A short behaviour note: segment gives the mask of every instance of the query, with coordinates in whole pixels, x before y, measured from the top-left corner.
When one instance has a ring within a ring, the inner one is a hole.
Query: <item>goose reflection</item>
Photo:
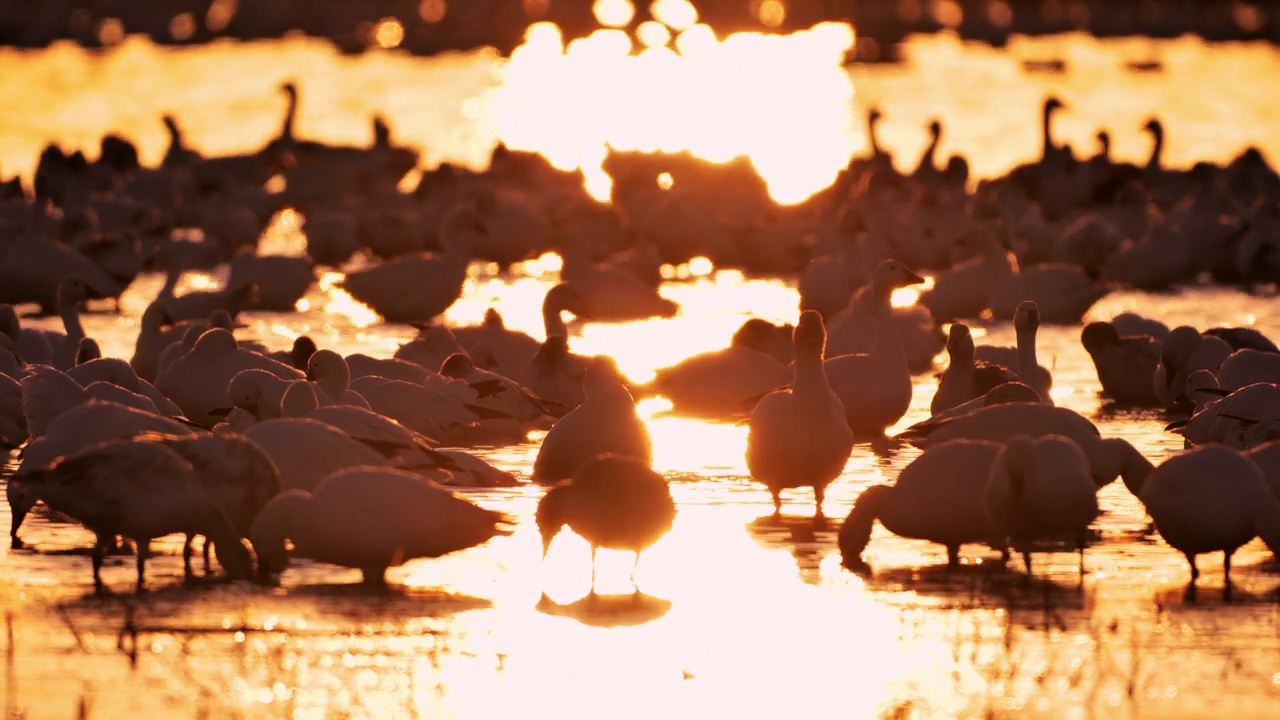
[[[816,585],[821,583],[821,563],[836,546],[837,528],[829,525],[819,528],[815,527],[811,517],[769,514],[750,521],[746,526],[748,532],[758,545],[766,549],[786,549],[796,561],[800,579],[807,584]]]
[[[577,600],[564,604],[557,602],[544,592],[534,609],[549,616],[567,617],[591,627],[624,627],[635,626],[658,620],[672,608],[672,601],[642,593],[638,590],[629,594],[600,594],[592,592]]]

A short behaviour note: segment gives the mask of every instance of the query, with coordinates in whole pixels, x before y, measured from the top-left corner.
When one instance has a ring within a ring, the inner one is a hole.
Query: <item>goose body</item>
[[[877,519],[889,531],[899,536],[928,540],[947,547],[949,564],[958,565],[960,545],[979,542],[1000,546],[1001,532],[988,516],[984,495],[993,463],[1004,446],[1000,443],[978,440],[954,440],[932,447],[903,468],[894,484],[872,486],[862,492],[839,532],[838,544],[847,567],[858,568],[865,566],[861,556],[869,541],[873,524]]]
[[[1227,357],[1215,372],[1221,388],[1227,390],[1235,390],[1258,382],[1273,383],[1280,382],[1280,354],[1245,348],[1237,350]]]
[[[243,430],[244,436],[259,446],[278,468],[282,488],[310,491],[324,478],[330,474],[349,467],[364,466],[391,467],[394,463],[380,452],[332,426],[314,419],[298,418],[281,418],[257,423]]]
[[[825,343],[825,333],[820,314],[812,310],[803,312],[795,331],[796,360],[791,388],[774,391],[760,400],[750,414],[746,461],[753,478],[766,485],[771,493],[776,516],[781,514],[781,490],[789,488],[812,486],[815,496],[815,520],[823,517],[822,505],[825,489],[842,471],[852,450],[854,435],[845,419],[845,409],[828,382],[822,357]]]
[[[1192,588],[1199,576],[1196,555],[1218,551],[1224,551],[1225,582],[1229,587],[1231,555],[1238,549],[1259,535],[1274,553],[1280,553],[1280,502],[1271,492],[1260,468],[1241,452],[1221,445],[1207,445],[1170,458],[1159,466],[1141,483],[1131,488],[1144,504],[1162,538],[1171,546],[1184,554],[1191,568]]]
[[[979,360],[996,363],[1015,372],[1019,380],[1033,388],[1041,397],[1043,401],[1052,404],[1049,391],[1052,387],[1052,377],[1050,371],[1038,363],[1036,343],[1037,333],[1040,323],[1040,314],[1038,306],[1034,301],[1027,300],[1019,303],[1013,317],[1016,339],[1016,348],[989,346],[978,346],[975,351],[975,357]]]
[[[600,357],[588,364],[583,383],[585,398],[580,405],[556,421],[542,441],[535,459],[531,480],[544,484],[551,484],[571,477],[584,462],[605,453],[632,458],[646,464],[652,463],[651,440],[646,426],[636,413],[634,402],[611,358]]]
[[[17,480],[22,489],[43,500],[49,507],[78,520],[98,536],[92,554],[94,586],[100,591],[105,589],[100,574],[107,546],[116,535],[123,535],[137,543],[137,588],[142,590],[149,544],[154,538],[173,533],[199,533],[212,539],[220,562],[232,578],[247,578],[252,572],[252,560],[223,509],[200,489],[193,466],[173,450],[160,444],[121,440],[98,444],[61,459],[47,467],[22,473]]]
[[[1161,345],[1160,360],[1153,375],[1154,390],[1165,408],[1172,410],[1184,407],[1186,402],[1183,392],[1188,377],[1197,370],[1216,371],[1221,364],[1232,352],[1231,346],[1221,339],[1213,336],[1204,336],[1189,325],[1172,329]]]
[[[1160,358],[1160,343],[1148,335],[1122,336],[1115,324],[1104,322],[1096,322],[1088,324],[1082,331],[1081,340],[1093,363],[1104,394],[1110,397],[1120,404],[1142,407],[1161,407],[1162,403],[1156,392],[1152,379]]]
[[[229,330],[214,328],[202,333],[192,348],[161,371],[155,386],[178,405],[189,419],[209,428],[219,419],[209,414],[211,410],[229,407],[231,403],[227,391],[231,379],[242,370],[255,368],[264,370],[284,379],[301,379],[302,374],[297,370],[252,351],[240,348]]]
[[[1240,389],[1207,404],[1175,431],[1193,445],[1203,445],[1211,443],[1221,443],[1233,448],[1247,449],[1266,440],[1265,434],[1260,436],[1257,432],[1269,429],[1280,421],[1280,386],[1269,383],[1256,383]]]
[[[544,559],[554,538],[565,525],[589,542],[592,554],[592,593],[595,585],[595,555],[600,547],[634,552],[637,565],[641,553],[668,532],[673,525],[676,509],[666,480],[637,459],[602,454],[579,465],[570,480],[550,488],[540,501],[536,513],[536,521],[542,538]]]
[[[883,435],[885,429],[899,421],[909,408],[913,388],[910,372],[891,311],[890,296],[894,289],[922,282],[920,278],[896,260],[886,260],[877,267],[873,275],[872,289],[876,305],[875,343],[870,352],[864,355],[844,355],[828,358],[824,363],[825,377],[843,406],[848,425],[856,434],[874,437]]]
[[[935,415],[982,396],[996,387],[1015,380],[1019,377],[1002,366],[974,360],[975,350],[970,331],[966,325],[957,322],[951,325],[948,342],[950,361],[947,368],[939,377],[939,384],[930,405],[931,413]]]
[[[1066,535],[1074,539],[1081,554],[1081,569],[1083,573],[1084,533],[1099,511],[1096,495],[1097,488],[1091,474],[1090,464],[1081,448],[1069,438],[1052,434],[1035,438],[1023,435],[1011,438],[993,461],[991,472],[984,494],[989,517],[1014,546],[1022,551],[1028,574],[1032,571],[1029,541]]]
[[[250,534],[260,562],[259,576],[271,581],[289,565],[285,542],[292,542],[292,556],[360,569],[366,584],[383,584],[387,569],[421,557],[433,558],[478,545],[496,536],[510,534],[503,526],[510,521],[500,513],[484,509],[430,482],[404,471],[378,467],[355,467],[333,473],[319,482],[311,493],[295,489],[284,492],[267,503],[254,522]]]
[[[731,417],[748,413],[756,401],[769,392],[786,384],[791,379],[785,366],[772,357],[749,347],[735,344],[723,349],[704,353],[688,358],[673,366],[657,370],[649,390],[670,399],[676,412],[709,417]]]

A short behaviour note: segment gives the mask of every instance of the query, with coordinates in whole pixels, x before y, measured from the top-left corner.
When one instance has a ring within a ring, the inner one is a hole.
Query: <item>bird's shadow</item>
[[[1085,607],[1086,595],[1081,584],[1063,583],[1041,576],[1028,575],[1015,568],[1013,561],[1006,565],[995,553],[979,562],[963,562],[955,567],[944,563],[926,566],[894,567],[877,570],[860,561],[853,566],[845,565],[847,569],[862,577],[867,588],[876,592],[911,592],[919,595],[949,600],[966,608],[989,607],[1010,609],[1059,610],[1081,610]]]
[[[638,590],[630,594],[601,594],[591,593],[575,601],[564,604],[556,602],[544,593],[534,608],[545,615],[570,618],[586,626],[609,628],[637,626],[660,619],[672,608],[672,601],[644,594]]]
[[[817,583],[820,579],[820,566],[823,559],[836,545],[836,538],[841,522],[826,517],[817,522],[810,516],[777,516],[770,514],[752,520],[745,526],[748,532],[758,545],[767,549],[786,549],[792,554],[802,575],[806,582]]]

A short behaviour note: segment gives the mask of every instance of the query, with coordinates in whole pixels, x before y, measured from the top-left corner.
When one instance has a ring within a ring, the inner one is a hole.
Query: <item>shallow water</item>
[[[876,575],[866,580],[841,569],[832,531],[812,536],[801,522],[777,528],[755,522],[771,512],[768,493],[748,480],[743,461],[746,427],[661,416],[660,401],[642,405],[654,437],[655,467],[670,479],[680,509],[673,532],[644,554],[636,578],[645,595],[630,596],[630,554],[601,552],[599,600],[584,600],[590,581],[589,549],[572,534],[559,537],[544,565],[532,517],[539,488],[473,492],[475,500],[519,517],[516,534],[439,560],[413,562],[390,573],[398,588],[380,595],[352,586],[359,573],[303,562],[290,569],[276,592],[244,586],[183,589],[177,541],[157,542],[149,596],[132,597],[132,558],[121,558],[103,573],[116,598],[92,598],[86,532],[41,516],[23,533],[39,552],[0,551],[0,597],[6,609],[4,711],[8,717],[315,717],[674,717],[798,715],[821,711],[844,717],[1274,717],[1280,691],[1280,574],[1257,541],[1236,555],[1235,599],[1224,603],[1220,565],[1204,557],[1199,602],[1185,602],[1186,562],[1148,531],[1143,511],[1118,482],[1106,488],[1083,581],[1072,552],[1039,555],[1034,580],[1000,569],[996,554],[970,547],[962,570],[947,574],[943,548],[875,532],[866,556]],[[109,128],[136,136],[148,161],[163,151],[158,113],[174,108],[202,150],[255,148],[273,131],[280,111],[272,89],[283,77],[300,77],[305,93],[299,133],[362,141],[371,108],[387,110],[399,137],[431,148],[426,159],[483,159],[494,137],[479,109],[495,81],[492,56],[339,58],[320,43],[294,39],[280,44],[164,52],[134,43],[100,58],[61,46],[45,53],[0,53],[0,95],[31,94],[30,111],[0,114],[0,164],[25,171],[46,140],[88,145]],[[1099,123],[1132,128],[1157,107],[1170,126],[1170,161],[1228,157],[1254,142],[1280,157],[1280,141],[1265,105],[1275,94],[1234,92],[1230,83],[1204,83],[1209,66],[1264,78],[1280,57],[1269,45],[1208,50],[1190,40],[1152,46],[1165,57],[1168,73],[1129,78],[1117,68],[1136,46],[1076,39],[1013,47],[1014,56],[958,46],[943,38],[912,45],[915,66],[853,69],[858,96],[886,108],[885,138],[901,156],[913,157],[924,119],[937,113],[948,121],[946,151],[965,150],[980,173],[996,173],[1038,149],[1034,109],[1045,91],[1061,91],[1075,110],[1062,118],[1063,135],[1082,143]],[[794,321],[797,295],[788,283],[721,272],[663,287],[683,311],[673,320],[578,327],[570,345],[580,353],[610,353],[635,380],[684,356],[723,345],[745,316]],[[1054,371],[1056,402],[1093,416],[1106,436],[1124,436],[1155,462],[1181,448],[1156,413],[1113,413],[1100,406],[1096,377],[1074,327],[1041,329],[1041,362]],[[240,336],[284,348],[301,331],[340,351],[388,353],[413,331],[377,322],[329,287],[329,277],[296,315],[249,314]],[[1280,301],[1217,288],[1195,288],[1161,296],[1117,292],[1089,314],[1102,319],[1131,308],[1173,324],[1251,324],[1280,335]],[[540,296],[556,276],[548,263],[533,263],[505,279],[478,265],[449,321],[475,323],[492,302],[515,327],[541,337]],[[863,487],[891,479],[918,451],[857,448],[827,496],[826,514],[841,519]],[[110,355],[129,355],[138,313],[159,288],[159,278],[143,278],[123,297],[124,316],[90,315],[85,326]],[[1053,76],[1021,74],[1017,53],[1070,54],[1070,72]],[[534,442],[482,451],[500,465],[527,477],[537,447]],[[926,416],[934,381],[921,376],[906,424]],[[296,217],[285,216],[267,241],[278,248],[297,244]],[[786,495],[783,513],[799,519],[813,511],[809,492]],[[1136,133],[1116,132],[1117,153],[1137,158],[1146,150]],[[1013,344],[1010,326],[992,324],[978,342]],[[1107,116],[1107,95],[1125,99]],[[1217,132],[1231,118],[1239,130]]]

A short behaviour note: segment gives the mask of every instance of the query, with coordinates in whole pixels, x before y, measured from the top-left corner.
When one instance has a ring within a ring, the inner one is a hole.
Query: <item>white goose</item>
[[[1160,358],[1160,343],[1148,335],[1122,336],[1114,324],[1106,322],[1093,322],[1084,328],[1081,335],[1081,341],[1092,360],[1104,394],[1120,404],[1141,407],[1161,407],[1163,403],[1157,395],[1152,379]]]
[[[781,514],[781,492],[784,488],[813,487],[815,499],[814,522],[821,522],[823,515],[822,505],[825,489],[843,470],[853,447],[854,435],[845,419],[846,411],[828,381],[822,357],[825,345],[825,331],[821,317],[815,310],[802,313],[794,334],[796,357],[791,388],[778,390],[766,395],[753,409],[750,417],[746,459],[753,478],[767,486],[772,496],[776,518]]]
[[[992,466],[1003,445],[995,442],[975,440],[954,440],[932,447],[905,467],[894,484],[875,485],[862,491],[839,531],[838,542],[845,566],[858,571],[870,570],[861,556],[869,542],[874,522],[878,520],[891,532],[899,536],[927,540],[946,546],[949,566],[958,566],[960,545],[979,542],[1002,548],[1001,532],[989,518],[984,497]]]
[[[240,348],[230,331],[220,328],[213,328],[202,333],[192,348],[161,371],[156,383],[157,388],[177,404],[189,420],[210,428],[219,419],[209,411],[231,406],[227,390],[230,381],[240,371],[253,368],[261,369],[285,379],[302,379],[302,374],[297,370],[252,351]]]
[[[272,460],[279,471],[282,488],[310,491],[327,475],[342,469],[359,466],[395,466],[394,461],[375,449],[331,425],[318,420],[292,417],[262,421],[244,429],[243,434],[261,448]],[[430,477],[448,480],[447,472],[429,472]]]
[[[1225,359],[1214,373],[1222,389],[1235,390],[1258,382],[1275,383],[1280,382],[1280,354],[1245,348],[1237,350]]]
[[[1211,443],[1221,443],[1233,448],[1246,449],[1270,439],[1266,436],[1280,421],[1280,386],[1269,383],[1255,383],[1230,393],[1224,397],[1206,404],[1185,422],[1174,422],[1165,428],[1185,437],[1191,445],[1203,445]],[[1220,394],[1209,389],[1203,389],[1204,394]]]
[[[152,414],[160,414],[152,400],[110,383],[97,382],[91,383],[91,387],[83,387],[65,373],[47,366],[38,366],[21,383],[22,407],[29,437],[37,439],[47,434],[54,421],[64,413],[92,399],[111,401]]]
[[[1231,559],[1235,551],[1256,537],[1261,537],[1273,553],[1280,554],[1280,502],[1271,491],[1259,467],[1241,452],[1221,445],[1207,445],[1170,458],[1156,468],[1141,482],[1129,487],[1143,503],[1165,542],[1183,553],[1191,567],[1191,584],[1187,591],[1192,594],[1199,575],[1195,557],[1199,554],[1218,551],[1224,551],[1224,582],[1229,592]]]
[[[357,392],[350,388],[351,374],[345,358],[332,350],[319,350],[310,357],[307,366],[307,379],[315,383],[331,401],[341,404],[368,407],[368,401]]]
[[[571,477],[584,461],[604,453],[633,458],[649,465],[652,461],[651,442],[647,427],[636,413],[634,402],[612,358],[602,356],[594,359],[587,367],[583,382],[585,398],[581,404],[558,420],[543,439],[535,460],[531,479],[536,483],[551,484]]]
[[[1064,535],[1074,538],[1080,555],[1080,573],[1084,572],[1085,531],[1098,514],[1097,488],[1091,476],[1090,465],[1079,445],[1067,437],[1048,435],[1037,438],[1021,435],[1010,438],[992,464],[990,477],[984,493],[989,517],[1023,555],[1027,573],[1032,574],[1030,541]]]
[[[291,542],[294,556],[359,569],[366,584],[384,585],[386,570],[418,557],[436,557],[478,545],[496,536],[511,534],[504,526],[511,522],[504,514],[482,508],[410,473],[386,468],[357,467],[337,472],[319,482],[312,493],[296,490],[286,491],[266,504],[252,526],[251,539],[259,558],[259,578],[274,583],[290,562],[285,541]]]
[[[177,532],[204,535],[214,540],[217,557],[231,578],[248,578],[252,572],[253,561],[224,510],[201,489],[192,465],[171,449],[159,443],[143,443],[126,440],[95,445],[43,468],[27,470],[14,478],[23,491],[43,500],[49,507],[77,519],[97,535],[92,555],[94,587],[101,593],[106,589],[99,575],[108,545],[120,534],[137,544],[137,589],[144,589],[145,566],[150,542],[157,537]]]
[[[872,295],[875,305],[875,344],[867,355],[844,355],[828,358],[824,364],[824,371],[832,389],[840,399],[849,425],[857,434],[871,437],[882,436],[886,428],[897,422],[909,408],[913,388],[910,373],[891,310],[890,299],[893,290],[924,281],[897,260],[885,260],[873,272]]]
[[[1044,402],[1051,404],[1050,390],[1052,386],[1052,377],[1050,371],[1038,363],[1036,348],[1037,332],[1040,325],[1040,311],[1034,300],[1020,302],[1013,316],[1016,340],[1016,348],[993,346],[978,346],[975,351],[975,357],[979,360],[996,363],[1013,371],[1021,381],[1036,390]]]

